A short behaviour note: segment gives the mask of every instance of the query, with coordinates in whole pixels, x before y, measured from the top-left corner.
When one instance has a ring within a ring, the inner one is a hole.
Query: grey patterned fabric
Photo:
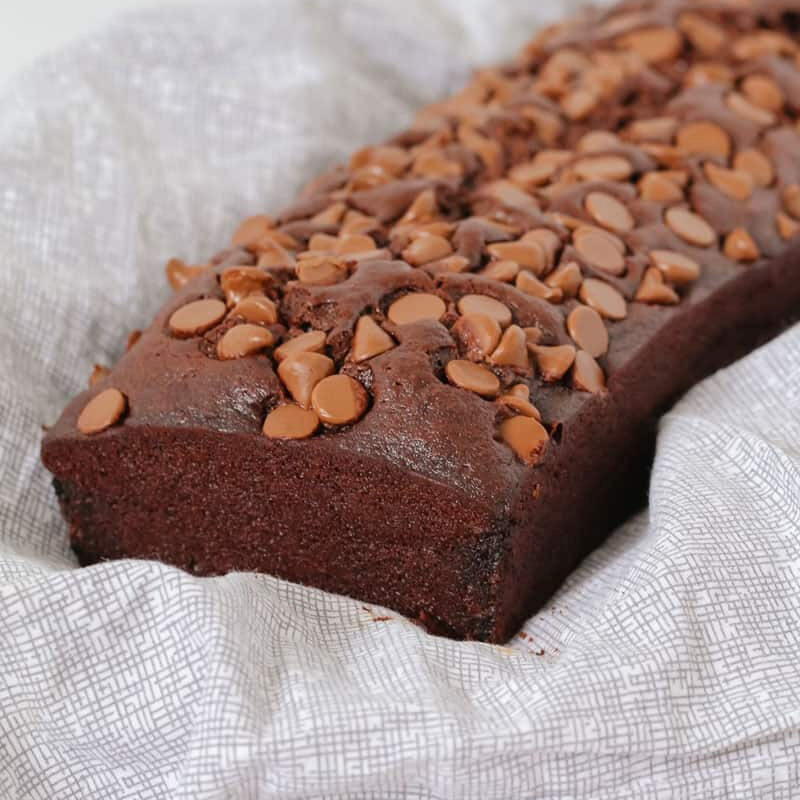
[[[168,255],[202,260],[226,240],[238,217],[280,207],[303,180],[356,147],[400,128],[418,105],[444,94],[465,77],[466,65],[510,53],[545,15],[561,13],[564,4],[449,0],[363,3],[285,0],[237,10],[190,9],[135,16],[36,65],[5,88],[0,106],[0,736],[0,798],[517,798],[790,798],[800,791],[800,333],[797,328],[692,391],[662,423],[649,511],[632,520],[586,561],[508,648],[435,639],[390,612],[262,576],[240,574],[203,581],[157,563],[119,562],[77,570],[38,451],[40,430],[84,383],[93,363],[114,361],[130,328],[144,326],[168,292],[160,273]]]

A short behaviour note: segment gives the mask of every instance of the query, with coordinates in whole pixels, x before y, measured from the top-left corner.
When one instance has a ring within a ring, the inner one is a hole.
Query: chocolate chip
[[[678,236],[693,245],[700,247],[708,247],[717,242],[717,236],[715,232],[707,222],[697,214],[681,207],[670,207],[665,213],[665,220],[669,228]]]
[[[324,331],[314,330],[299,335],[285,341],[277,348],[275,349],[273,354],[276,360],[280,362],[286,359],[304,352],[312,352],[321,353],[325,349],[326,337]]]
[[[495,374],[485,367],[467,360],[456,359],[449,361],[445,367],[445,373],[449,381],[454,385],[485,397],[495,397],[500,389],[500,382]]]
[[[508,260],[490,262],[480,273],[484,277],[502,282],[512,282],[520,272],[520,265],[514,261]]]
[[[758,107],[774,113],[780,112],[784,106],[785,98],[779,85],[769,77],[758,74],[751,74],[744,79],[741,86],[742,92],[749,102]]]
[[[249,322],[265,325],[271,325],[277,323],[278,319],[277,307],[273,301],[264,295],[254,294],[246,297],[237,303],[231,311],[229,315],[241,317]]]
[[[700,274],[700,265],[693,259],[679,252],[659,249],[651,251],[649,255],[654,266],[660,269],[665,278],[672,283],[680,285],[689,283],[697,279]]]
[[[345,374],[338,374],[323,378],[315,385],[311,395],[311,403],[314,410],[322,422],[331,425],[343,425],[350,424],[361,418],[367,408],[368,400],[366,391],[359,381]]]
[[[710,183],[726,195],[738,200],[744,200],[748,198],[754,189],[754,180],[748,172],[720,167],[712,162],[705,162],[704,171]]]
[[[109,376],[111,372],[110,368],[95,363],[89,377],[88,382],[88,386],[91,388],[99,382]]]
[[[646,63],[653,64],[663,61],[674,60],[680,52],[682,45],[682,38],[675,30],[669,27],[640,28],[618,37],[615,41],[615,45],[619,48],[633,51]]]
[[[545,279],[545,284],[551,287],[561,290],[563,297],[574,297],[577,293],[580,287],[583,277],[580,267],[574,260],[561,265]]]
[[[642,176],[638,184],[640,196],[645,200],[665,205],[682,201],[684,196],[681,188],[673,181],[664,176],[662,172],[649,172]]]
[[[795,219],[800,219],[800,184],[788,184],[784,189],[781,196],[784,209]]]
[[[656,117],[654,118],[635,120],[630,123],[626,131],[628,137],[634,141],[652,141],[666,143],[670,142],[678,126],[678,120],[673,117]]]
[[[554,382],[560,380],[573,364],[575,357],[576,349],[570,345],[545,346],[534,345],[531,349],[534,354],[540,375],[545,382]]]
[[[208,267],[206,265],[196,266],[188,266],[182,260],[175,258],[170,258],[165,267],[165,273],[167,281],[170,287],[175,290],[179,289],[195,277],[207,271]]]
[[[678,130],[676,137],[676,146],[687,155],[694,155],[715,156],[727,161],[730,154],[731,146],[730,136],[725,130],[715,123],[708,121],[698,121],[688,123]]]
[[[496,402],[515,412],[520,415],[533,418],[541,421],[541,414],[529,400],[514,394],[505,394],[498,397]]]
[[[786,240],[790,239],[800,231],[800,224],[783,212],[779,212],[776,216],[776,226],[781,237]]]
[[[356,324],[349,356],[349,360],[358,363],[369,359],[393,348],[395,343],[391,336],[379,326],[371,316],[366,315],[359,318]]]
[[[577,251],[587,263],[612,275],[622,275],[625,270],[625,262],[624,257],[625,247],[624,243],[612,234],[602,230],[588,226],[583,226],[573,231],[573,242]]]
[[[302,283],[315,286],[326,286],[333,285],[342,281],[348,277],[348,272],[345,263],[324,256],[307,258],[298,261],[296,269],[297,278]]]
[[[265,419],[262,429],[263,434],[269,438],[282,439],[304,439],[312,436],[319,426],[320,421],[315,411],[309,409],[305,409],[293,404],[285,404],[277,407],[270,412]]]
[[[424,320],[439,320],[444,314],[447,306],[441,298],[432,293],[408,293],[392,303],[387,312],[387,318],[396,325],[405,325]]]
[[[627,207],[615,197],[604,192],[595,191],[588,194],[585,199],[585,206],[587,211],[598,224],[617,233],[629,232],[635,225],[634,219]]]
[[[585,278],[581,286],[579,296],[582,301],[606,318],[617,320],[624,319],[627,313],[625,299],[618,290],[604,281],[592,278]]]
[[[116,388],[108,388],[93,397],[84,407],[77,420],[77,428],[81,433],[89,435],[98,433],[114,425],[121,419],[127,408],[127,401],[125,395]]]
[[[521,369],[528,369],[529,365],[526,335],[522,328],[516,325],[511,325],[504,332],[497,346],[490,356],[491,363],[501,366],[509,366]]]
[[[776,120],[775,114],[768,110],[755,105],[743,95],[738,92],[731,92],[726,98],[726,105],[733,111],[743,117],[763,127],[774,124]]]
[[[546,430],[537,419],[529,416],[515,416],[503,421],[500,425],[500,434],[503,440],[520,459],[527,464],[532,465],[540,461],[545,451],[549,437]]]
[[[586,181],[599,181],[603,180],[612,181],[623,181],[629,178],[633,172],[633,167],[626,157],[614,155],[585,156],[574,163],[573,168],[578,177]]]
[[[572,370],[572,381],[573,387],[579,391],[598,393],[602,391],[605,387],[605,377],[602,369],[592,356],[584,350],[579,350],[576,354]]]
[[[497,321],[501,328],[507,327],[512,322],[512,315],[510,309],[504,304],[494,298],[485,295],[473,294],[464,295],[457,303],[458,311],[462,314],[468,314],[473,313],[484,314],[491,317]]]
[[[216,325],[223,319],[226,313],[226,306],[221,300],[210,298],[190,302],[174,311],[169,319],[168,325],[171,332],[175,337],[188,338],[202,334]]]
[[[690,12],[686,12],[680,15],[678,22],[678,27],[687,37],[696,50],[706,56],[713,55],[721,49],[726,41],[727,35],[723,28],[700,14]]]
[[[760,256],[760,251],[757,245],[748,231],[742,228],[736,228],[727,234],[724,242],[723,251],[726,256],[732,260],[740,262],[745,261],[756,261]]]
[[[496,319],[485,314],[472,312],[462,315],[451,328],[451,332],[461,343],[465,351],[476,357],[485,358],[494,351],[500,341],[501,329]]]
[[[244,220],[237,228],[232,237],[232,245],[250,248],[259,242],[265,234],[274,227],[274,222],[270,217],[263,215],[255,215]]]
[[[412,242],[403,250],[401,255],[405,261],[414,266],[420,266],[449,255],[452,251],[452,247],[449,241],[444,237],[422,232],[413,238]]]
[[[274,336],[268,329],[251,323],[244,323],[228,329],[217,344],[217,354],[220,359],[225,360],[238,359],[255,353],[273,344]]]
[[[549,302],[558,303],[563,300],[563,292],[560,288],[556,288],[541,281],[530,272],[526,270],[520,272],[517,277],[515,284],[519,290],[529,295],[541,298]]]
[[[486,249],[493,258],[501,260],[510,260],[532,271],[538,275],[543,274],[548,263],[548,255],[543,245],[536,241],[518,241],[514,242],[497,243],[488,245]]]
[[[653,304],[669,305],[678,303],[680,298],[675,291],[664,283],[663,273],[655,267],[651,267],[646,270],[635,295],[637,301]]]
[[[305,351],[290,356],[281,361],[278,367],[278,375],[296,402],[303,408],[308,408],[311,402],[311,397],[313,389],[321,380],[334,372],[334,362],[328,357],[316,352]]]
[[[735,169],[749,174],[756,185],[763,187],[769,186],[772,182],[774,177],[774,173],[772,165],[768,158],[762,153],[755,149],[747,149],[738,152],[734,158],[733,165]]]
[[[608,329],[597,311],[587,306],[578,306],[571,311],[566,320],[567,330],[570,336],[577,345],[594,357],[602,356],[607,352],[609,342]]]
[[[220,286],[225,295],[228,306],[233,306],[250,294],[262,294],[273,282],[272,275],[257,267],[237,266],[225,269],[220,276]]]

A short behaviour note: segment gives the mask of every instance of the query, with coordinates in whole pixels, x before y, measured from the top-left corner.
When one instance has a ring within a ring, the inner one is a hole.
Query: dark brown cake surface
[[[789,3],[630,3],[543,31],[512,64],[480,71],[458,96],[424,110],[409,130],[383,145],[366,148],[307,188],[295,204],[274,218],[256,215],[237,228],[231,248],[198,267],[171,260],[166,269],[175,293],[111,371],[96,368],[89,390],[73,400],[45,438],[43,452],[82,562],[121,557],[157,558],[203,575],[257,569],[390,606],[447,635],[502,641],[547,598],[579,560],[644,498],[657,418],[683,390],[800,318],[800,247],[788,243],[800,226],[800,47],[795,43],[800,17]]]

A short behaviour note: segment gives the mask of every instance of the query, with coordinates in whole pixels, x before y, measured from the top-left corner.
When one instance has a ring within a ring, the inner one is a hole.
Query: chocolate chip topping
[[[77,428],[81,433],[89,435],[101,432],[114,425],[121,419],[127,408],[127,399],[117,388],[107,388],[92,398],[84,407],[77,420]]]
[[[266,401],[265,435],[280,438],[327,436],[389,400],[374,388],[383,368],[402,376],[411,360],[429,378],[496,401],[498,427],[515,418],[531,420],[538,405],[548,414],[547,392],[601,392],[616,367],[614,337],[630,342],[671,307],[702,300],[711,285],[779,252],[782,243],[800,232],[800,130],[800,49],[790,37],[766,29],[745,0],[734,6],[642,3],[589,15],[536,40],[510,66],[479,71],[463,93],[423,110],[410,130],[387,143],[361,148],[345,165],[309,185],[298,202],[278,216],[254,215],[235,229],[231,249],[196,267],[174,258],[167,266],[169,282],[181,294],[164,329],[174,339],[193,339],[203,356],[230,361],[253,359],[278,373]],[[510,390],[510,382],[529,381],[537,403]],[[318,426],[310,406],[317,386],[323,426]],[[533,450],[500,436],[517,454]]]

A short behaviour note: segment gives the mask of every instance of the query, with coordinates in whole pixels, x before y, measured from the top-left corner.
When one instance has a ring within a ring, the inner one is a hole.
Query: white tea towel
[[[241,217],[285,205],[302,182],[359,146],[402,129],[416,108],[455,89],[472,65],[512,54],[538,23],[567,11],[560,2],[275,0],[248,7],[165,10],[124,18],[106,31],[48,58],[8,83],[0,106],[0,799],[151,798],[609,798],[787,798],[800,796],[800,327],[693,390],[662,423],[648,511],[636,517],[587,560],[508,648],[436,639],[389,611],[249,573],[202,580],[157,563],[126,561],[77,570],[48,477],[37,458],[41,429],[85,383],[93,362],[113,363],[131,328],[145,326],[168,292],[161,269],[172,254],[199,261],[219,249]]]

